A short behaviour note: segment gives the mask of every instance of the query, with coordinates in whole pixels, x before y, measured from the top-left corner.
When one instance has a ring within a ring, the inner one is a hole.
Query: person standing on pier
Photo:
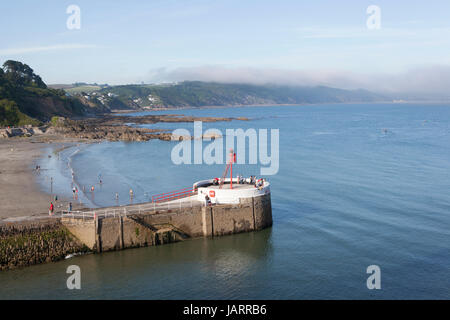
[[[205,198],[205,206],[207,207],[211,205],[211,201],[208,195],[206,195]]]
[[[53,215],[54,210],[54,206],[52,202],[51,203],[49,209],[49,214],[50,216]]]

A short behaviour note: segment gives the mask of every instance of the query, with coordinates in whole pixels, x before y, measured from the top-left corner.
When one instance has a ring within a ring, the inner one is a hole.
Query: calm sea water
[[[267,177],[272,186],[273,227],[264,231],[212,239],[200,239],[162,246],[83,256],[60,262],[0,273],[0,298],[77,299],[123,298],[138,299],[391,299],[450,299],[450,105],[430,104],[367,104],[363,105],[334,105],[234,108],[170,111],[185,115],[249,117],[251,121],[206,123],[203,128],[247,128],[280,129],[280,168],[278,174]],[[49,169],[40,182],[45,189],[49,189],[48,176],[54,177],[54,186],[60,194],[71,195],[71,167],[80,188],[95,185],[96,190],[93,197],[88,193],[81,199],[92,207],[116,204],[115,193],[119,194],[119,204],[128,204],[128,189],[134,189],[135,202],[147,201],[152,194],[190,186],[194,181],[221,175],[224,165],[174,165],[169,158],[175,142],[151,141],[140,143],[103,143],[66,149],[57,157],[44,159],[41,166]],[[82,273],[82,290],[69,291],[66,287],[66,267],[73,264],[80,266]],[[368,265],[378,265],[381,269],[381,290],[368,290],[366,285]],[[259,175],[259,166],[237,165],[234,172],[245,175]],[[192,132],[194,125],[187,123],[149,125],[165,129],[186,128]],[[100,175],[103,181],[102,185],[97,184]]]

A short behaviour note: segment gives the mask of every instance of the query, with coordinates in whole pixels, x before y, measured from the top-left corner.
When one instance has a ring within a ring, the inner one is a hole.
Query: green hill
[[[15,102],[7,99],[2,99],[0,102],[0,127],[13,126],[21,126],[30,124],[36,126],[40,125],[40,121],[32,118],[22,113],[17,106]]]
[[[387,100],[384,96],[364,90],[345,90],[322,86],[310,87],[267,85],[233,84],[215,83],[192,81],[186,81],[178,84],[168,85],[126,85],[104,88],[98,93],[113,93],[124,103],[130,106],[130,101],[141,106],[153,106],[168,107],[191,106],[197,107],[204,106],[222,106],[268,104],[298,104],[360,102],[369,102]]]
[[[123,85],[115,86],[80,83],[69,85],[55,85],[51,88],[46,85],[40,77],[27,65],[17,61],[7,60],[0,69],[0,126],[34,124],[40,121],[47,121],[54,116],[75,117],[98,113],[106,113],[112,110],[139,109],[146,106],[155,107],[183,107],[222,106],[272,104],[303,104],[328,103],[371,102],[388,100],[384,96],[364,90],[346,90],[322,86],[310,87],[271,85],[232,84],[191,81],[187,81],[175,84],[153,85]]]
[[[28,124],[35,124],[41,121],[47,121],[53,116],[62,116],[66,117],[81,116],[87,113],[102,111],[98,106],[94,105],[90,106],[84,103],[79,99],[68,96],[64,90],[49,88],[37,74],[27,65],[17,61],[7,60],[0,69],[0,126],[14,126]]]

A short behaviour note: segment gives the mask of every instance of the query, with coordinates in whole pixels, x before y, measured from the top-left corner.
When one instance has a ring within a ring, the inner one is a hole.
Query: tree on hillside
[[[13,126],[19,123],[19,110],[15,102],[6,99],[2,99],[1,101],[0,99],[0,126]]]
[[[2,68],[0,68],[0,99],[5,98],[9,98],[10,86],[9,82],[8,81],[5,77],[4,72]]]
[[[42,80],[40,76],[35,74],[32,68],[31,68],[26,64],[20,63],[22,62],[12,60],[8,60],[3,64],[3,68],[2,72],[4,73],[4,77],[10,81],[18,85],[23,86],[35,86],[41,88],[47,88],[46,84]]]

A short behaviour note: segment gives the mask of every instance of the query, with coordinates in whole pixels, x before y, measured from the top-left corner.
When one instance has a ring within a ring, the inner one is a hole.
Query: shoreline
[[[74,201],[70,197],[58,195],[58,201],[54,201],[54,194],[47,192],[39,181],[39,176],[43,172],[37,173],[34,168],[38,162],[43,160],[46,155],[45,149],[49,147],[52,148],[53,153],[58,153],[78,141],[60,137],[53,137],[52,142],[40,137],[34,137],[32,138],[20,138],[0,139],[0,223],[4,223],[45,218],[49,218],[48,211],[51,200],[55,206],[55,211],[63,210],[68,207],[70,201],[73,205],[73,210],[85,209],[84,204]]]
[[[103,137],[90,138],[86,137],[79,137],[62,132],[51,132],[35,135],[29,137],[13,137],[5,139],[0,139],[0,223],[18,222],[49,217],[48,212],[50,203],[53,202],[55,209],[55,213],[67,209],[70,201],[72,204],[72,210],[80,210],[99,206],[89,198],[88,189],[84,192],[74,172],[73,184],[79,189],[78,200],[72,198],[70,192],[65,192],[58,186],[54,186],[59,181],[53,180],[52,191],[45,187],[45,183],[41,179],[54,179],[54,177],[44,176],[47,168],[42,168],[38,174],[34,167],[45,160],[45,156],[52,157],[47,152],[56,156],[68,148],[73,148],[80,144],[86,145],[94,143],[99,143],[110,140]],[[205,120],[216,121],[242,120],[240,119],[206,117]],[[67,157],[68,162],[69,178],[73,170],[70,165],[71,158],[77,151]],[[165,122],[165,118],[161,115],[154,123]],[[62,173],[58,173],[64,179],[68,178]],[[162,128],[153,131],[166,132]],[[57,166],[48,170],[61,169]],[[59,196],[58,201],[54,200],[55,195]],[[179,122],[176,118],[173,122]]]
[[[223,105],[201,106],[174,106],[157,108],[141,109],[150,106],[145,106],[140,109],[132,110],[111,110],[111,114],[118,114],[116,115],[149,112],[186,110],[213,109],[233,108],[272,107],[281,107],[285,106],[294,107],[316,106],[327,105],[337,105],[335,106],[351,104],[350,105],[356,104],[360,104],[364,105],[369,104],[393,104],[397,105],[418,104],[424,103],[429,104],[450,104],[450,101],[446,101],[434,100],[430,101],[412,100],[399,101],[395,102],[390,100],[385,101],[363,102],[340,102],[318,103],[306,103],[284,104],[261,104],[239,105]]]
[[[64,149],[74,149],[74,152],[67,156],[68,169],[73,176],[72,181],[73,185],[78,189],[78,203],[83,203],[83,208],[98,208],[100,207],[93,199],[88,196],[88,190],[83,190],[82,184],[80,182],[77,178],[77,175],[74,168],[72,166],[72,160],[75,155],[83,151],[82,149],[93,143],[84,142],[82,144],[77,142],[77,145],[68,146],[68,147]],[[81,202],[81,197],[83,197],[86,201]],[[78,209],[74,205],[74,210]]]

